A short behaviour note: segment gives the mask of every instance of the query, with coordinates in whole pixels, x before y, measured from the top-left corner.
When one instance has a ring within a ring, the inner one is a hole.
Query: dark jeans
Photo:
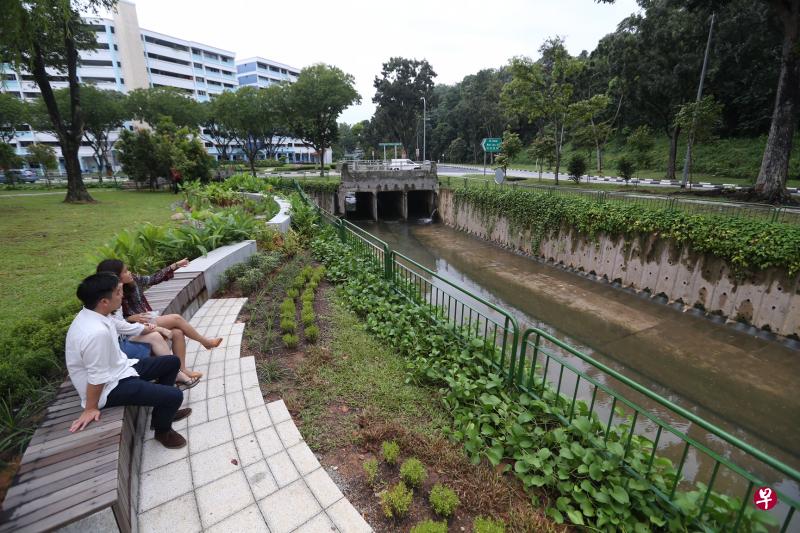
[[[138,372],[139,376],[126,378],[120,381],[107,397],[106,407],[128,405],[153,406],[152,419],[154,429],[158,432],[170,430],[173,419],[183,400],[183,393],[174,386],[176,377],[180,367],[180,359],[173,355],[146,358],[141,360],[133,368]],[[153,379],[157,383],[150,383]]]

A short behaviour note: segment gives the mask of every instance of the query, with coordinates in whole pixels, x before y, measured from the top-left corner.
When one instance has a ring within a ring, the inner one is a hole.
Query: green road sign
[[[481,143],[482,148],[485,152],[494,153],[500,152],[502,142],[502,138],[484,138]]]

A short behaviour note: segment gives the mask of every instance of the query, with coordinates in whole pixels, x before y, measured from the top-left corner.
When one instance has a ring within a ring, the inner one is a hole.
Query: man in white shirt
[[[79,393],[84,411],[72,425],[70,431],[82,431],[90,422],[100,420],[100,408],[125,405],[153,406],[152,427],[155,431],[155,439],[168,448],[180,448],[186,445],[185,439],[172,429],[172,422],[190,416],[191,408],[179,409],[183,399],[183,393],[174,387],[175,379],[180,367],[180,360],[174,355],[146,358],[141,360],[129,359],[120,349],[118,342],[118,333],[111,315],[122,303],[122,285],[116,275],[104,272],[87,277],[78,287],[77,295],[83,304],[83,308],[74,319],[67,333],[65,352],[68,371],[73,384]]]

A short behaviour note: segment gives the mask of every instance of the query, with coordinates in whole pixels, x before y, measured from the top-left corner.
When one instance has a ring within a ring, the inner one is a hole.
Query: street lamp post
[[[426,159],[426,100],[424,96],[420,98],[423,102],[423,161],[427,160]]]

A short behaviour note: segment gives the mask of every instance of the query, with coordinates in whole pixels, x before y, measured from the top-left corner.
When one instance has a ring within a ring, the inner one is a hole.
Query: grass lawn
[[[171,214],[169,207],[178,198],[170,193],[130,192],[97,189],[90,192],[98,203],[85,205],[63,204],[63,195],[40,194],[35,196],[0,198],[0,247],[3,251],[0,258],[0,329],[18,317],[36,316],[48,308],[75,301],[74,293],[79,280],[93,272],[94,265],[91,256],[97,248],[110,239],[117,231],[146,222],[161,223],[167,222]]]

